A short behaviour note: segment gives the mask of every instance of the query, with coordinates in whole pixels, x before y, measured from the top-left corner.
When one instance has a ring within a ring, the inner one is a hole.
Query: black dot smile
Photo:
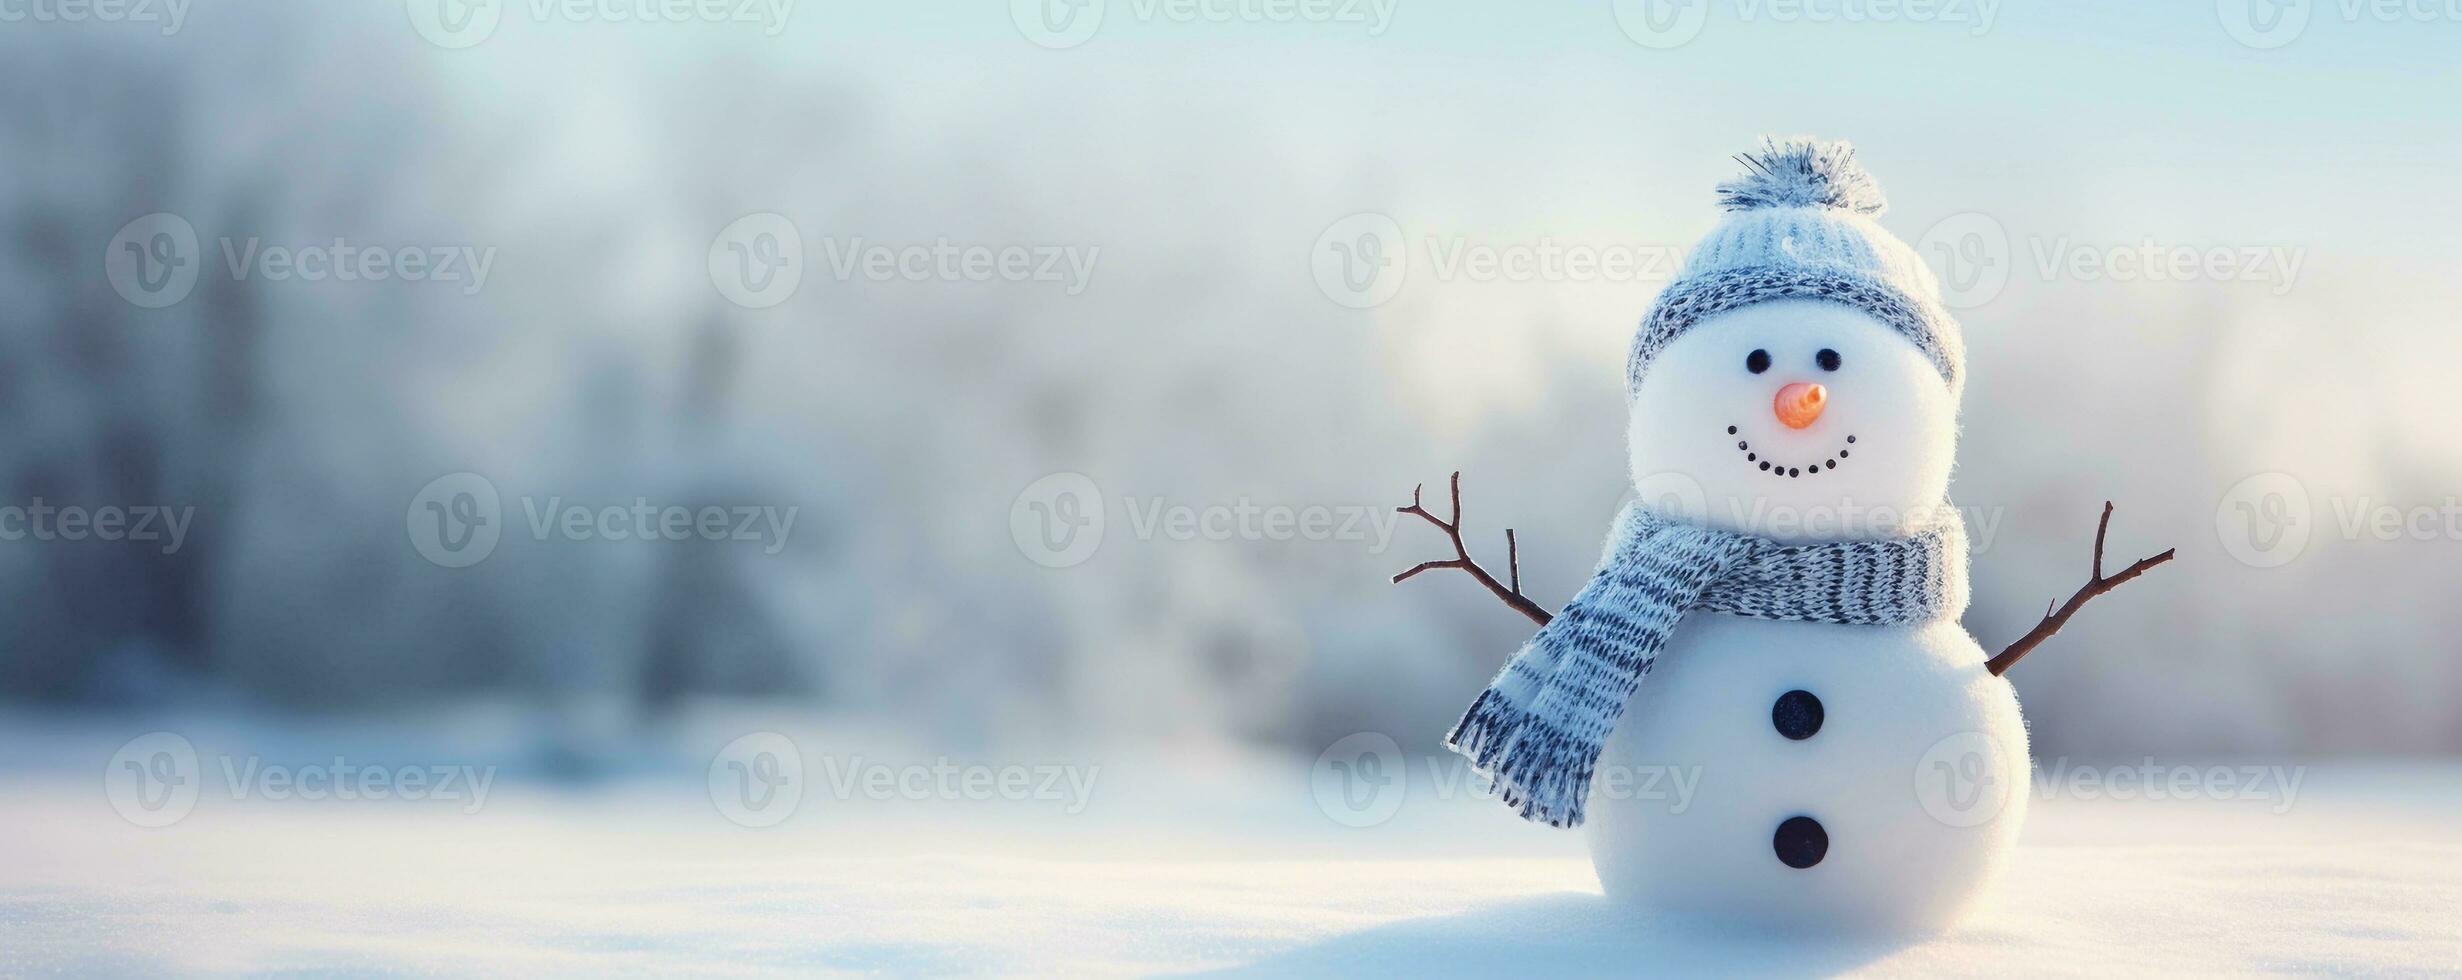
[[[1817,463],[1801,466],[1780,465],[1761,457],[1750,445],[1748,440],[1738,439],[1736,449],[1744,454],[1747,462],[1757,464],[1757,468],[1774,476],[1797,478],[1807,474],[1816,475],[1838,468],[1839,460],[1851,458],[1851,450],[1842,447],[1829,457]],[[1726,430],[1729,435],[1738,435],[1738,426],[1730,425]],[[1857,442],[1856,436],[1849,434],[1844,441],[1850,445]]]

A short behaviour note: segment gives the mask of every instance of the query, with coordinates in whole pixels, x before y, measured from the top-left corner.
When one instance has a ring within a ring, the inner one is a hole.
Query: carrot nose
[[[1785,385],[1777,392],[1773,407],[1778,420],[1790,428],[1802,429],[1814,424],[1826,406],[1826,389],[1820,384],[1797,382]]]

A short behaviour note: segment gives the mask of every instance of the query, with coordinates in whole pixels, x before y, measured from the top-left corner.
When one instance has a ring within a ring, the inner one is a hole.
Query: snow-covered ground
[[[160,762],[155,743],[113,758],[143,728],[0,723],[0,975],[339,972],[472,974],[887,973],[1462,975],[1801,972],[2096,974],[2124,971],[2462,971],[2462,833],[2454,829],[2462,765],[2341,761],[2235,772],[2196,800],[2111,799],[2142,778],[2046,761],[2021,855],[1982,913],[1949,935],[1893,942],[1745,935],[1635,918],[1599,896],[1578,836],[1524,825],[1417,760],[1377,778],[1402,792],[1398,809],[1323,801],[1325,769],[1311,760],[1199,752],[1064,753],[945,759],[891,743],[799,730],[790,760],[761,738],[724,749],[744,728],[687,731],[666,755],[636,747],[588,781],[531,753],[498,754],[468,725],[460,740],[170,723],[198,756],[156,772],[196,784],[194,804],[148,811],[105,773]],[[466,764],[493,777],[444,800],[298,800],[332,772],[443,772]],[[786,810],[748,811],[738,789],[755,783],[799,795]]]

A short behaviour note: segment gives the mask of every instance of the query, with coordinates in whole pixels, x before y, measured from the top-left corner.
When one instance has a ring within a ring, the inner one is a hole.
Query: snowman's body
[[[2026,735],[2013,688],[1985,669],[1986,654],[1954,619],[1903,627],[1760,620],[1699,610],[1682,619],[1603,748],[1585,820],[1595,866],[1606,891],[1654,912],[1801,928],[1926,928],[1949,924],[1982,893],[2022,825],[2031,772]],[[1788,541],[1836,541],[1899,535],[1921,520],[1958,520],[1944,509],[1956,445],[1956,398],[1917,349],[1863,312],[1839,303],[1782,299],[1724,313],[1667,345],[1633,396],[1628,446],[1634,484],[1645,505],[1693,522]],[[1827,399],[1817,418],[1799,427],[1772,416],[1772,391],[1789,382],[1821,382]],[[1762,460],[1820,471],[1795,477],[1762,469]]]
[[[1945,927],[1980,894],[2012,844],[2024,816],[2028,773],[2026,734],[2011,687],[1984,669],[1984,656],[1970,635],[1951,621],[1910,628],[1778,622],[1702,613],[1680,625],[1650,679],[1635,695],[1600,757],[1600,772],[1619,776],[1594,780],[1586,824],[1597,874],[1609,895],[1664,912],[1800,929]]]
[[[1878,187],[1844,144],[1792,139],[1740,157],[1750,172],[1718,188],[1725,214],[1644,316],[1628,361],[1628,461],[1642,521],[1620,519],[1592,584],[1509,663],[1456,727],[1454,746],[1499,781],[1526,818],[1585,825],[1604,890],[1655,918],[1686,916],[1798,929],[1917,929],[1949,925],[1981,895],[2020,833],[2031,777],[2026,734],[2014,693],[1956,620],[1966,603],[1966,548],[1947,503],[1964,375],[1961,334],[1922,258],[1871,220],[1884,209]],[[1788,560],[1738,575],[1741,553]],[[1714,585],[1745,595],[1702,602]]]

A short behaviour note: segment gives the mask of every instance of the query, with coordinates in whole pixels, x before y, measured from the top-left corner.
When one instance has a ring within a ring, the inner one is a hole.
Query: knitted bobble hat
[[[1774,299],[1819,299],[1847,304],[1875,317],[1910,340],[1935,364],[1954,396],[1962,389],[1964,352],[1959,326],[1941,304],[1937,280],[1915,251],[1871,220],[1887,207],[1877,182],[1857,163],[1849,143],[1798,138],[1783,141],[1765,140],[1760,151],[1737,156],[1748,172],[1717,187],[1725,218],[1690,252],[1681,275],[1662,292],[1640,325],[1628,364],[1628,396],[1636,391],[1651,361],[1676,337],[1715,314]]]

